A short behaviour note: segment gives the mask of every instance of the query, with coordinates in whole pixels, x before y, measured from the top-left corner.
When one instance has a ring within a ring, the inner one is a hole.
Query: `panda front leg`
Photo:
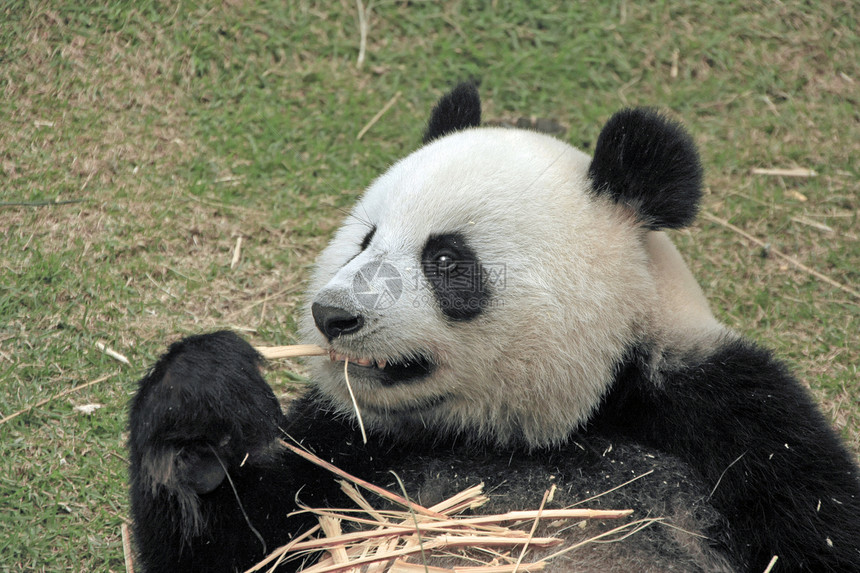
[[[813,402],[807,391],[770,352],[742,339],[730,337],[720,343],[712,354],[660,372],[658,384],[647,374],[648,364],[629,369],[606,402],[613,405],[603,411],[594,423],[677,456],[693,466],[711,487],[710,502],[727,518],[736,553],[750,572],[764,571],[774,556],[778,557],[775,571],[860,572],[860,476],[856,463]]]
[[[175,343],[142,380],[131,405],[129,425],[130,493],[135,536],[143,571],[241,571],[283,542],[287,535],[308,528],[301,517],[287,517],[296,508],[295,495],[301,484],[312,482],[317,469],[277,446],[286,420],[276,398],[260,373],[261,358],[248,343],[229,331],[190,337]]]

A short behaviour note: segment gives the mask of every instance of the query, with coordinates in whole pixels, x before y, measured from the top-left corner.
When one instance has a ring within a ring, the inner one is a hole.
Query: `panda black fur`
[[[712,316],[702,293],[661,228],[684,227],[696,216],[702,174],[694,144],[681,127],[649,110],[628,110],[615,115],[602,130],[593,158],[549,137],[527,131],[480,128],[480,101],[476,89],[465,83],[444,97],[433,110],[423,146],[373,183],[317,262],[301,327],[304,339],[331,349],[331,356],[312,361],[314,388],[284,414],[260,373],[261,360],[247,343],[228,331],[192,337],[176,342],[143,379],[131,406],[129,449],[134,530],[144,571],[242,571],[312,523],[307,515],[288,516],[297,504],[343,506],[342,495],[332,476],[276,445],[285,434],[344,469],[386,487],[397,488],[389,469],[401,476],[411,496],[428,506],[482,480],[491,494],[490,511],[537,507],[544,489],[556,483],[555,507],[571,505],[653,470],[651,474],[588,503],[588,507],[633,508],[640,517],[661,516],[674,526],[654,524],[622,543],[587,545],[549,563],[557,571],[762,571],[776,554],[776,571],[860,571],[860,489],[857,466],[799,383],[771,354],[729,331]],[[362,445],[343,375],[344,357],[370,439]],[[597,522],[564,534],[585,539],[618,524]],[[373,300],[396,282],[395,300]]]

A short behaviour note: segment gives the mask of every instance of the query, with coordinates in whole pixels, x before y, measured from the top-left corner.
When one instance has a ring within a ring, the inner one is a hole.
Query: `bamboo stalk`
[[[409,501],[402,497],[350,474],[313,454],[308,451],[288,443],[283,440],[279,440],[280,444],[307,460],[325,469],[382,497],[405,507],[410,508],[417,513],[443,519],[448,518],[443,514],[432,511],[424,507]]]
[[[396,102],[401,97],[401,93],[399,90],[383,107],[362,129],[355,139],[360,140],[370,129]]]
[[[97,379],[74,387],[61,392],[48,398],[46,398],[34,404],[16,412],[0,420],[0,425],[1,425],[15,418],[20,415],[42,406],[53,400],[107,380],[117,373],[111,373]]]
[[[309,537],[321,529],[320,525],[316,525],[291,541],[275,550],[264,559],[245,571],[244,573],[254,573],[260,570],[273,561],[280,560],[287,552],[291,551],[296,544]]]
[[[801,263],[797,260],[760,240],[727,221],[707,212],[703,212],[702,216],[706,219],[721,225],[759,246],[763,248],[767,248],[768,252],[786,261],[794,267],[815,277],[820,280],[849,294],[856,298],[860,299],[860,292],[840,283],[821,273]]]
[[[777,176],[790,177],[816,177],[817,173],[812,169],[796,167],[797,168],[752,168],[751,173],[755,175]]]
[[[479,505],[486,500],[481,484],[471,487],[428,509],[343,471],[300,447],[281,441],[282,445],[294,453],[350,482],[342,485],[347,494],[361,509],[302,508],[318,516],[326,536],[311,539],[306,534],[272,553],[262,562],[248,571],[257,571],[266,564],[284,560],[288,554],[295,555],[324,551],[328,554],[314,565],[305,569],[303,573],[348,573],[364,570],[370,573],[522,573],[542,570],[549,556],[534,562],[523,562],[527,547],[547,548],[562,544],[564,540],[556,537],[534,537],[538,522],[543,520],[612,519],[629,516],[633,510],[546,509],[545,505],[552,495],[548,490],[538,510],[510,511],[502,514],[452,518],[451,513]],[[469,548],[487,551],[493,548],[507,548],[507,552],[515,547],[523,547],[516,563],[444,568],[408,562],[409,557],[421,555],[422,563],[425,555]],[[556,552],[553,556],[558,556],[587,543],[600,542],[619,534],[613,541],[621,540],[660,519],[634,521]],[[409,509],[399,510],[375,510],[352,483]],[[373,529],[341,533],[341,521],[370,525]],[[521,524],[534,521],[529,532],[507,527],[503,523]]]
[[[527,540],[523,538],[512,538],[503,536],[491,537],[448,535],[441,535],[422,544],[425,552],[461,547],[472,547],[483,545],[510,547],[524,544]],[[391,551],[352,560],[347,563],[320,564],[304,569],[304,573],[330,573],[353,568],[359,565],[381,561],[412,554],[422,551],[422,547],[416,544],[415,546],[398,549]],[[563,543],[561,539],[549,537],[551,538],[530,538],[529,545],[543,547],[550,547]]]
[[[328,354],[328,351],[316,345],[310,344],[302,344],[298,345],[277,346],[263,347],[255,347],[255,350],[268,360],[286,358],[291,358],[305,356],[319,356]]]
[[[124,561],[126,573],[134,573],[133,552],[131,545],[129,529],[127,524],[123,523],[121,526],[121,538],[123,550]]]

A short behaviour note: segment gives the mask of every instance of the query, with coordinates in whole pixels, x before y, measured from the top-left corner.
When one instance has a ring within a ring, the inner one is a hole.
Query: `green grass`
[[[169,342],[184,334],[220,327],[239,328],[258,344],[293,343],[296,313],[308,266],[362,188],[396,159],[417,147],[430,105],[457,80],[480,77],[487,119],[545,116],[570,126],[564,138],[588,151],[609,114],[626,105],[657,106],[686,123],[702,148],[707,188],[704,209],[855,291],[860,283],[858,60],[860,8],[852,0],[819,2],[813,9],[801,2],[545,2],[374,2],[364,67],[356,68],[359,39],[355,3],[294,1],[171,3],[150,1],[70,4],[38,0],[0,3],[0,418],[83,383],[109,375],[104,381],[49,401],[0,426],[0,571],[123,571],[120,526],[127,518],[124,439],[128,400],[140,375]],[[723,321],[778,351],[805,379],[855,451],[859,451],[860,300],[775,257],[723,226],[702,219],[693,229],[673,235]],[[753,167],[814,168],[818,177],[796,179],[750,175]],[[359,142],[356,133],[399,91],[402,97]],[[295,381],[287,373],[271,372],[277,392],[288,392]],[[96,349],[100,341],[130,358],[123,365]],[[241,264],[229,268],[237,236],[244,240]],[[73,409],[86,403],[103,406],[90,415]]]

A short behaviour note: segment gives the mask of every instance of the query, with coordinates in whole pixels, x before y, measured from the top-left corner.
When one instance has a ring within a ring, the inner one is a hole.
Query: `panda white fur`
[[[284,414],[259,372],[260,359],[249,345],[228,331],[193,337],[175,343],[143,379],[131,406],[129,446],[133,526],[144,571],[241,571],[311,524],[307,515],[288,516],[297,504],[344,506],[333,477],[276,445],[285,434],[342,468],[385,486],[397,488],[389,469],[401,476],[411,496],[428,506],[480,481],[492,492],[488,511],[538,507],[544,489],[556,484],[555,507],[573,504],[653,470],[645,477],[589,503],[590,507],[633,508],[638,516],[663,516],[670,525],[653,525],[622,543],[589,545],[550,562],[551,571],[762,571],[776,554],[776,571],[860,571],[860,487],[856,465],[798,382],[771,355],[719,324],[673,245],[659,229],[684,227],[694,219],[700,195],[701,171],[695,147],[681,127],[649,110],[626,110],[613,117],[602,130],[593,158],[551,137],[527,131],[480,127],[480,104],[476,88],[464,83],[445,96],[433,110],[423,146],[373,182],[317,262],[302,327],[304,339],[330,349],[330,356],[313,360],[314,389]],[[370,440],[362,445],[344,375],[344,361]],[[585,538],[613,525],[591,522],[564,535]]]

